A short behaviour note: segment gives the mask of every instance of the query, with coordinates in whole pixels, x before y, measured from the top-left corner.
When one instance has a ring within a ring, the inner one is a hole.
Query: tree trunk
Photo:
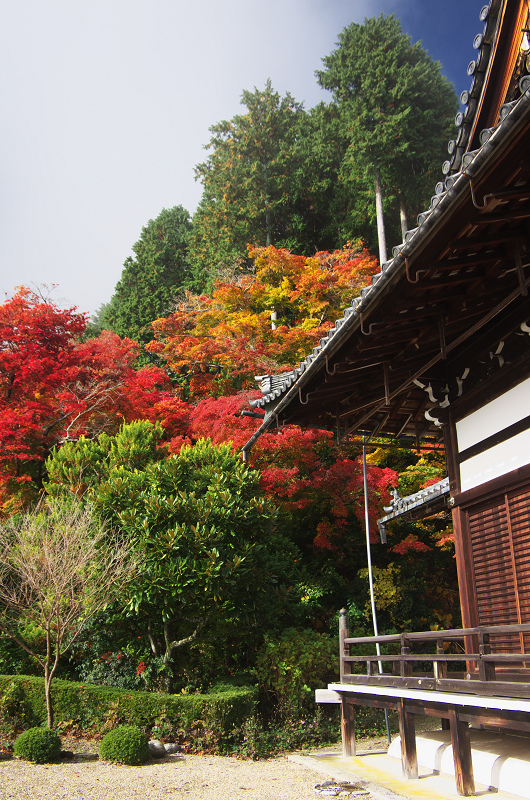
[[[272,224],[269,201],[269,186],[267,164],[262,162],[262,167],[264,179],[266,204],[265,209],[266,233],[266,246],[268,247],[272,245]]]
[[[386,241],[383,211],[382,194],[380,172],[376,168],[375,175],[375,189],[376,211],[379,251],[379,260],[381,265],[387,260]]]
[[[408,228],[407,218],[406,207],[405,199],[403,193],[399,191],[400,218],[402,236],[402,241],[405,241],[405,236],[407,232]]]
[[[49,663],[46,663],[45,666],[44,684],[46,708],[47,716],[47,724],[48,728],[52,728],[54,721],[54,717],[50,691],[51,687],[51,683],[53,675],[50,670]]]
[[[266,242],[267,247],[271,246],[272,242],[272,238],[271,231],[272,227],[271,222],[271,217],[269,208],[267,205],[266,214],[266,225],[267,229]]]
[[[188,636],[178,640],[172,640],[172,626],[176,619],[169,620],[164,623],[165,652],[163,656],[163,661],[165,672],[162,678],[162,683],[164,690],[169,692],[172,686],[173,678],[171,671],[172,653],[179,648],[191,643],[197,640],[202,630],[209,620],[211,613],[202,618],[194,620],[196,624],[195,630]]]
[[[52,729],[54,722],[54,715],[51,694],[51,683],[57,669],[62,645],[62,636],[58,633],[55,645],[55,653],[52,657],[52,636],[49,627],[46,631],[46,658],[44,662],[44,683],[47,718],[47,726]]]
[[[147,631],[147,635],[153,655],[156,657],[159,655],[159,648],[155,638],[152,633],[151,624],[151,620],[149,617],[148,622]]]
[[[50,690],[51,688],[51,679],[45,677],[45,697],[46,701],[47,723],[47,728],[53,728],[54,720],[54,716]]]

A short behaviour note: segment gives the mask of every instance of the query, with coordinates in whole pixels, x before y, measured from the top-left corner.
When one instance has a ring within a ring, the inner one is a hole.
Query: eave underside
[[[413,443],[435,444],[441,441],[440,406],[442,410],[481,382],[498,366],[527,362],[529,337],[523,326],[530,316],[527,293],[530,280],[530,157],[530,133],[527,125],[504,149],[493,165],[458,197],[444,221],[423,241],[421,251],[405,262],[399,274],[379,292],[353,332],[308,380],[299,382],[298,393],[277,416],[279,424],[293,424],[338,430],[341,437],[362,433],[371,433]]]

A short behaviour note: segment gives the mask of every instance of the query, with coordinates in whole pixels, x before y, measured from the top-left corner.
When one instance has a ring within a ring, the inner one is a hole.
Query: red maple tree
[[[66,440],[77,439],[81,434],[93,437],[104,431],[115,432],[122,423],[137,419],[162,420],[169,437],[187,428],[188,407],[175,396],[166,373],[157,367],[133,368],[139,352],[139,344],[105,331],[99,337],[82,342],[80,338],[86,327],[86,315],[78,313],[75,308],[61,309],[54,302],[23,287],[18,287],[13,295],[0,306],[0,512],[8,513],[32,498],[41,486],[44,475],[44,462],[53,447]]]

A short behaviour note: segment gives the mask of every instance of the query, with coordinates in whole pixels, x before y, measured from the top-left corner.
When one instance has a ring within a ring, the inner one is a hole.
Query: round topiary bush
[[[108,733],[104,736],[100,744],[99,755],[101,759],[108,761],[117,762],[128,765],[137,765],[145,763],[149,758],[148,739],[137,726],[119,726]]]
[[[14,744],[14,755],[28,761],[38,764],[46,763],[58,759],[61,751],[61,742],[58,736],[54,730],[47,728],[32,728],[23,732],[16,740]]]

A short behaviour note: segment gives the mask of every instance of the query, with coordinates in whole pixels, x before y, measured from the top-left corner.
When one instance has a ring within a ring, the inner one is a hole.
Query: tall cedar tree
[[[283,98],[272,87],[269,80],[264,90],[244,91],[241,98],[247,112],[228,121],[222,121],[210,128],[213,135],[207,147],[211,152],[207,160],[196,167],[196,177],[204,184],[203,196],[193,221],[194,229],[191,237],[190,254],[196,274],[196,291],[205,287],[205,268],[214,272],[237,261],[246,259],[247,245],[285,247],[307,256],[321,248],[322,203],[318,204],[316,198],[321,188],[313,180],[307,157],[311,130],[311,118],[288,92]]]
[[[400,205],[408,218],[408,227],[414,227],[413,217],[424,209],[438,179],[457,107],[457,100],[453,87],[441,73],[439,62],[434,62],[419,43],[412,44],[410,37],[403,33],[398,19],[383,14],[377,18],[365,19],[364,24],[352,23],[339,34],[338,48],[323,59],[324,69],[316,72],[319,85],[331,91],[340,119],[340,137],[345,148],[333,202],[333,213],[339,224],[339,237],[363,236],[370,247],[375,246],[375,174],[380,171],[388,232],[394,241],[401,241],[398,222]]]
[[[186,286],[189,277],[187,255],[188,239],[191,228],[189,213],[180,205],[169,209],[163,209],[155,220],[150,220],[142,230],[141,238],[132,246],[135,256],[126,259],[121,277],[115,288],[114,295],[98,316],[98,327],[110,329],[120,336],[144,343],[152,339],[150,322],[169,313],[177,295]]]

